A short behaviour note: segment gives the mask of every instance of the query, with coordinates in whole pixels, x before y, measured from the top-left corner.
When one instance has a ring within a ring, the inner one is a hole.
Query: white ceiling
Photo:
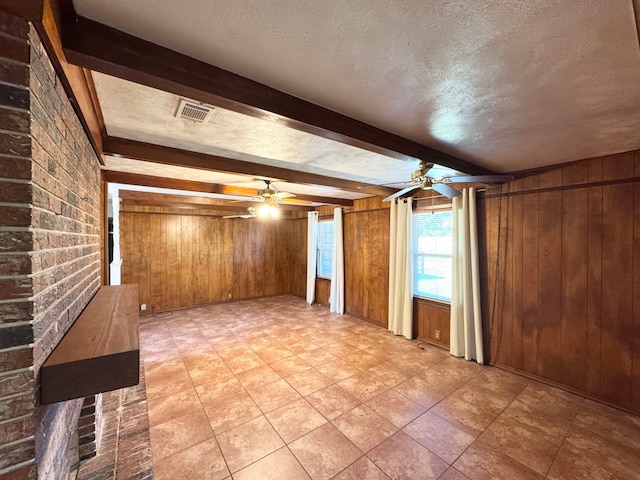
[[[640,148],[640,51],[632,1],[572,0],[536,2],[529,0],[482,1],[450,0],[278,0],[266,1],[155,0],[73,0],[78,14],[223,68],[378,127],[499,172],[510,172]],[[270,122],[219,109],[208,126],[191,125],[172,117],[179,99],[175,96],[95,73],[94,78],[109,134],[170,146],[382,185],[407,179],[418,162],[404,162],[275,125]]]
[[[241,160],[342,178],[373,184],[393,183],[406,181],[417,167],[417,162],[402,161],[293,129],[279,123],[245,115],[216,107],[210,119],[205,125],[175,117],[181,97],[165,92],[94,72],[93,77],[105,122],[109,135]],[[448,169],[441,174],[452,173]]]

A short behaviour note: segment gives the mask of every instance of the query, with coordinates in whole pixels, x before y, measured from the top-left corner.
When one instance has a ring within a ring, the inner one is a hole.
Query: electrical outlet
[[[232,294],[230,292],[228,295],[229,300],[230,299],[232,298]]]
[[[440,330],[435,330],[435,338],[436,340],[440,340],[440,332],[441,334]]]
[[[146,311],[147,307],[147,305],[145,304],[141,304],[140,309],[142,311]]]

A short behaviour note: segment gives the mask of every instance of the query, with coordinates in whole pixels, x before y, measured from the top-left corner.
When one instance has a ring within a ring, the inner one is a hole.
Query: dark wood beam
[[[62,25],[62,40],[64,51],[69,61],[80,66],[205,103],[264,119],[268,119],[298,130],[403,160],[422,159],[471,174],[491,174],[489,170],[454,156],[383,130],[249,79],[78,15],[74,13],[65,18]],[[71,0],[60,0],[66,4]]]
[[[359,182],[266,165],[168,147],[115,137],[105,137],[103,141],[103,150],[105,155],[120,156],[143,161],[168,165],[188,167],[220,172],[249,175],[253,177],[260,176],[288,181],[294,183],[313,185],[327,186],[370,195],[380,195],[387,196],[394,193],[396,189]]]
[[[34,22],[40,21],[42,19],[43,9],[43,4],[44,0],[0,0],[0,10],[10,13],[17,16],[22,17]]]
[[[173,178],[161,177],[108,170],[104,171],[106,181],[112,183],[116,183],[180,190],[208,193],[235,195],[245,195],[249,189],[242,187],[229,186],[211,183]]]
[[[157,202],[153,200],[123,200],[121,207],[120,212],[130,212],[129,207],[152,207],[178,209],[193,210],[205,210],[210,214],[221,216],[242,214],[240,215],[248,214],[247,208],[242,208],[229,205],[209,206],[189,203],[171,202]]]
[[[40,2],[33,2],[29,0],[23,4],[40,4],[41,14],[39,19],[34,21],[34,25],[42,41],[64,89],[101,163],[102,163],[102,138],[106,132],[105,126],[90,72],[68,62],[63,52],[60,34],[60,19],[73,14],[73,8],[63,2],[60,6],[56,0],[44,0]],[[22,2],[13,2],[22,6]]]
[[[197,192],[254,197],[258,195],[258,189],[229,185],[225,185],[203,182],[153,176],[106,170],[103,170],[107,182],[116,183],[181,190]],[[353,206],[353,200],[333,197],[327,197],[296,194],[295,199],[311,202],[333,205],[349,206]]]
[[[152,192],[145,192],[129,190],[119,190],[119,197],[124,201],[154,201],[159,204],[172,203],[191,203],[213,207],[230,205],[230,200],[197,196],[192,196],[172,194],[167,194]],[[246,207],[254,204],[253,202],[234,202],[237,207]]]
[[[247,201],[248,202],[224,200],[225,199],[157,193],[153,192],[147,192],[120,190],[119,195],[124,203],[132,203],[163,207],[200,208],[237,211],[245,211],[249,207],[259,207],[263,203]],[[280,210],[299,210],[306,211],[314,208],[307,206],[284,204],[279,204]]]

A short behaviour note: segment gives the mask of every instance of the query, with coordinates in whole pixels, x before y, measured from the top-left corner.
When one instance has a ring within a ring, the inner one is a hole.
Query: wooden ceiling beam
[[[402,160],[422,159],[473,175],[492,174],[490,170],[454,156],[386,131],[225,70],[94,21],[77,15],[72,8],[65,8],[66,15],[62,23],[62,43],[67,59],[76,65],[201,102],[263,119],[268,119],[298,130]],[[71,0],[59,0],[63,4],[73,7]]]
[[[299,171],[201,153],[114,137],[105,137],[103,141],[103,151],[105,155],[119,156],[138,160],[167,165],[188,167],[212,171],[246,175],[254,177],[260,176],[288,181],[294,183],[318,186],[327,186],[349,191],[372,195],[388,196],[396,192],[396,189],[338,178],[325,176]]]
[[[102,137],[106,131],[92,78],[89,71],[68,62],[64,55],[60,35],[60,18],[65,16],[60,10],[57,0],[25,0],[21,2],[9,0],[12,10],[23,14],[32,20],[52,63],[60,81],[85,131],[100,162],[102,163],[101,151],[101,143]],[[2,0],[0,0],[0,9],[5,9]],[[71,14],[76,13],[70,8]],[[71,15],[67,11],[66,16]]]
[[[180,190],[197,192],[254,197],[258,195],[258,190],[244,187],[178,179],[152,176],[107,170],[104,170],[105,180],[111,183],[115,183]],[[296,194],[295,199],[309,202],[320,203],[330,205],[353,206],[354,200],[332,197],[327,197]]]
[[[180,190],[207,193],[224,194],[233,195],[237,194],[244,195],[245,191],[244,187],[236,187],[204,182],[179,179],[138,174],[109,170],[104,170],[105,179],[110,183],[114,183]]]
[[[224,199],[170,194],[164,194],[152,192],[145,192],[124,190],[120,190],[119,195],[124,203],[134,203],[140,205],[156,206],[161,207],[198,208],[203,208],[246,212],[247,207],[259,207],[263,203],[248,201],[244,202],[240,201],[232,201]],[[312,210],[314,207],[284,204],[279,204],[280,210],[296,210],[301,211]]]
[[[43,8],[44,0],[24,0],[20,1],[12,0],[0,0],[0,10],[22,17],[34,22],[38,22],[42,20],[43,14]]]
[[[155,201],[159,203],[190,203],[208,206],[221,206],[230,205],[230,201],[225,199],[183,195],[175,194],[168,194],[152,192],[145,192],[129,190],[119,190],[119,197],[124,201]],[[250,206],[254,202],[235,202],[233,206],[240,208]]]
[[[151,200],[124,200],[121,204],[121,212],[128,211],[130,206],[152,207],[178,209],[203,210],[221,212],[219,215],[240,215],[249,214],[246,208],[241,208],[228,205],[214,206],[201,205],[185,202],[159,202]]]

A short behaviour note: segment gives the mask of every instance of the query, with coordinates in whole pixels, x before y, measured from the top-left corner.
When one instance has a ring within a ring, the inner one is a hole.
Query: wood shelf
[[[41,370],[41,404],[48,404],[92,395],[138,384],[140,359],[139,350],[138,315],[138,291],[136,285],[102,286],[45,362]]]

